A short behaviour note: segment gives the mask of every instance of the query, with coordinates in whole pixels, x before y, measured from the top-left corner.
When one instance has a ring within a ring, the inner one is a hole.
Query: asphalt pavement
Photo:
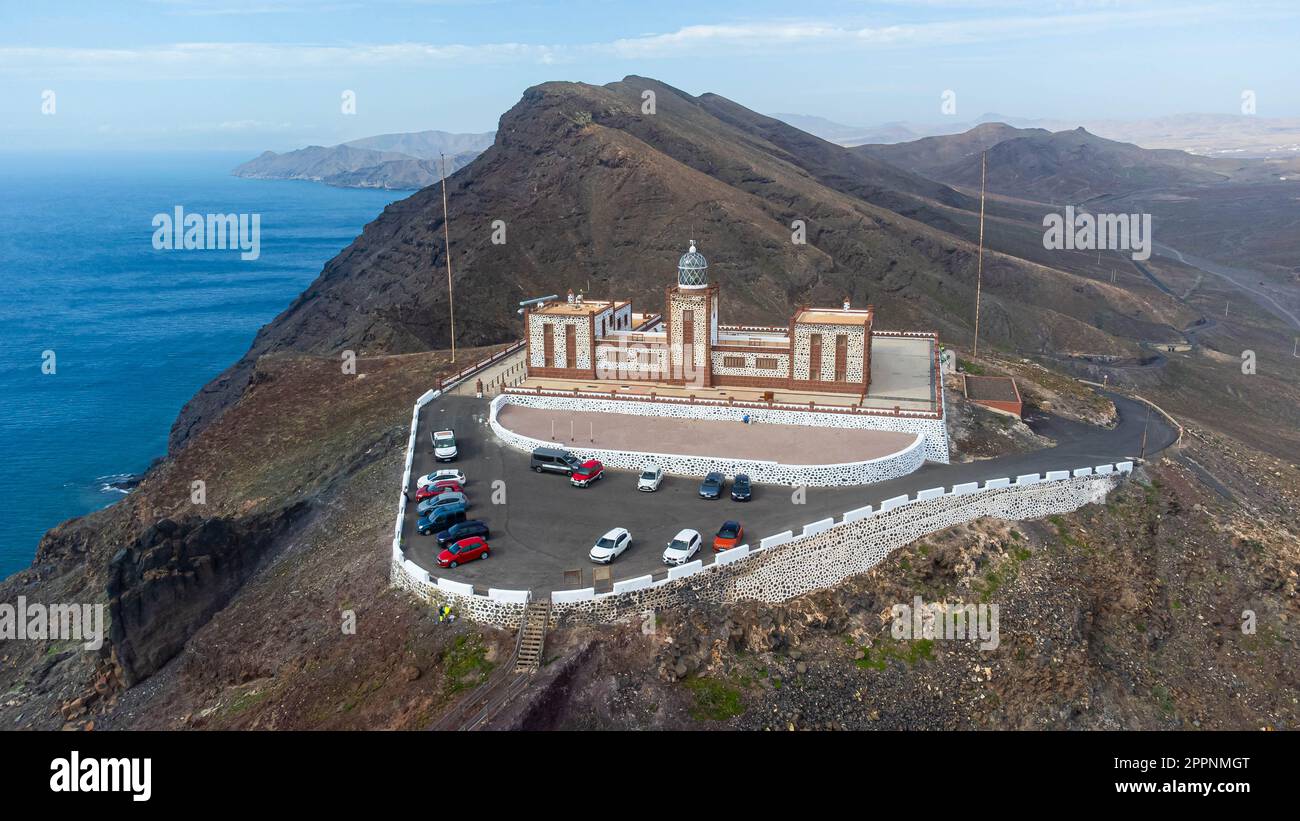
[[[846,511],[924,489],[995,478],[1095,466],[1138,458],[1145,428],[1147,457],[1175,442],[1176,432],[1162,416],[1136,401],[1107,392],[1119,411],[1119,424],[1111,430],[1051,417],[1036,423],[1038,431],[1059,442],[1055,448],[948,466],[930,463],[906,477],[866,486],[803,489],[801,503],[790,486],[754,485],[752,502],[731,502],[728,484],[721,499],[709,502],[698,497],[699,477],[666,476],[658,492],[636,491],[636,473],[612,470],[589,488],[574,488],[563,474],[536,474],[529,468],[529,455],[505,446],[494,437],[488,425],[488,400],[452,394],[425,405],[421,417],[402,544],[408,558],[434,575],[472,584],[482,594],[490,587],[546,592],[565,588],[565,570],[582,570],[584,586],[591,586],[594,565],[586,556],[593,543],[613,526],[628,528],[633,545],[611,565],[615,581],[650,574],[662,579],[667,569],[660,558],[666,543],[683,527],[700,531],[706,544],[698,558],[713,562],[712,539],[724,520],[737,519],[746,530],[742,543],[757,545],[759,539],[829,517],[839,518]],[[457,467],[467,475],[468,518],[485,520],[491,530],[491,557],[451,569],[438,568],[436,539],[415,532],[414,481],[438,467]],[[460,452],[456,463],[438,463],[433,459],[430,430],[453,428]],[[556,446],[581,446],[561,438]]]

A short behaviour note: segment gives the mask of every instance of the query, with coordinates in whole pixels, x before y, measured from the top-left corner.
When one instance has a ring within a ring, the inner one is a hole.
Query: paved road
[[[421,417],[412,480],[435,468],[428,431],[450,427],[456,431],[460,457],[455,466],[467,473],[470,517],[484,519],[492,530],[492,556],[448,571],[437,567],[434,537],[415,534],[415,504],[409,504],[403,542],[408,558],[437,576],[473,584],[481,594],[491,587],[545,591],[564,589],[564,570],[582,569],[585,587],[591,584],[593,566],[586,553],[596,539],[613,526],[627,527],[633,536],[632,547],[612,565],[615,580],[653,573],[661,579],[667,571],[660,558],[665,545],[681,527],[698,529],[709,543],[724,519],[741,520],[751,545],[762,538],[869,504],[877,506],[885,499],[936,486],[1124,461],[1138,456],[1148,412],[1146,405],[1110,393],[1118,408],[1121,422],[1112,431],[1050,417],[1039,424],[1038,431],[1062,443],[1055,448],[963,464],[927,464],[909,476],[868,486],[807,489],[804,504],[794,504],[791,487],[755,486],[752,502],[706,501],[697,497],[698,479],[667,477],[657,493],[637,492],[635,473],[614,471],[588,489],[574,488],[563,475],[532,473],[528,455],[498,443],[487,424],[487,400],[451,394],[426,406]],[[1149,414],[1147,455],[1171,445],[1177,435],[1158,412]],[[503,481],[504,504],[492,504],[493,481]],[[700,555],[707,564],[713,559],[709,548]]]
[[[1172,256],[1181,262],[1220,278],[1253,297],[1256,302],[1279,318],[1300,330],[1300,317],[1281,304],[1274,296],[1245,283],[1246,281],[1259,282],[1261,275],[1253,271],[1221,265],[1202,258],[1183,253],[1177,249],[1158,243],[1153,243],[1155,252],[1159,255]]]

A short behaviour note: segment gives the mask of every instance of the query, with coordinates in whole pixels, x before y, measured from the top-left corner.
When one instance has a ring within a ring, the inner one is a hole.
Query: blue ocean
[[[180,408],[199,388],[243,355],[258,329],[276,316],[387,204],[406,195],[402,192],[336,189],[310,182],[239,180],[228,173],[251,154],[216,152],[161,154],[0,154],[0,446],[4,467],[0,475],[0,578],[29,565],[41,535],[58,522],[116,502],[125,492],[110,485],[139,472],[165,453],[169,429]],[[179,205],[188,213],[260,213],[260,259],[245,262],[237,250],[154,250],[154,215],[173,212]]]

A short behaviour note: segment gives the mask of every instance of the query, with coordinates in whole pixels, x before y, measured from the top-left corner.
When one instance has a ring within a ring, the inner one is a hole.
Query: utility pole
[[[984,232],[985,198],[986,166],[987,152],[984,151],[981,158],[981,192],[979,230],[979,245],[977,261],[977,287],[975,311],[974,341],[972,352],[972,357],[978,356],[978,341],[980,306],[982,283],[982,253]]]
[[[445,163],[445,155],[440,153],[440,163],[442,179],[442,195],[444,210],[444,235],[447,277],[451,350],[451,361],[455,363],[456,357],[454,315],[454,305],[452,285],[452,271],[450,255],[449,231]]]
[[[1151,406],[1148,404],[1148,410],[1144,422],[1144,426],[1141,443],[1141,447],[1139,459],[1143,461],[1145,460],[1145,450],[1147,442],[1148,430],[1149,423],[1151,412]]]

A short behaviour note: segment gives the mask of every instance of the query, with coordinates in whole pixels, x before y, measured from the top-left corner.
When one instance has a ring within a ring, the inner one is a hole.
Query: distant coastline
[[[329,147],[311,146],[283,153],[268,151],[235,167],[231,173],[237,177],[267,180],[303,180],[343,188],[361,188],[400,191],[420,189],[437,182],[442,175],[441,160],[446,157],[446,173],[453,173],[471,162],[495,140],[495,132],[462,134],[438,131],[387,134],[364,138]]]

